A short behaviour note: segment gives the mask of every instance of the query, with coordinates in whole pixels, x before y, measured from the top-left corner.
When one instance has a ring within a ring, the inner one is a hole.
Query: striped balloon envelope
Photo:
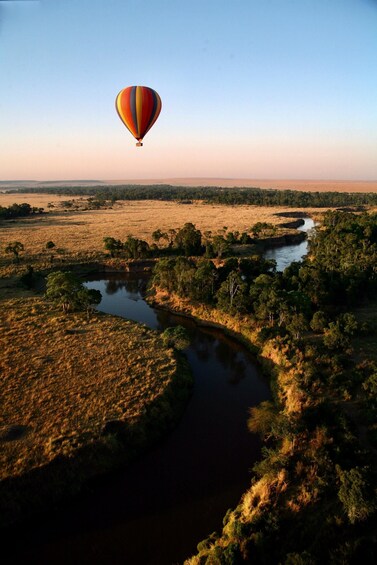
[[[162,105],[160,97],[157,92],[150,88],[145,86],[130,86],[121,90],[116,98],[116,110],[121,120],[131,133],[137,140],[136,146],[143,146],[142,141],[145,135],[150,129],[156,121],[160,113]]]

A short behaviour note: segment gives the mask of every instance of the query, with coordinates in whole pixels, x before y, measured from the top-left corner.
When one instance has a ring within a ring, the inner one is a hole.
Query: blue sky
[[[377,0],[189,0],[42,0],[38,2],[0,2],[0,179],[70,179],[85,178],[110,179],[192,177],[336,179],[377,179]],[[146,137],[143,148],[136,148],[133,138],[119,120],[114,108],[115,97],[122,87],[138,84],[150,86],[159,92],[163,105],[160,117]]]

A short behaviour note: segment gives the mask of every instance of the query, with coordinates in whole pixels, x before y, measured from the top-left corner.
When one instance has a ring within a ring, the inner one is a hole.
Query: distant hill
[[[90,186],[103,185],[108,183],[100,180],[88,180],[84,179],[72,180],[57,180],[49,181],[27,180],[21,179],[23,180],[8,180],[0,181],[0,188],[33,188],[53,186]]]

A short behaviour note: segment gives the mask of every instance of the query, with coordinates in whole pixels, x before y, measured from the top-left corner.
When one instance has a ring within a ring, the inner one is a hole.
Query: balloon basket
[[[136,147],[142,147],[143,145],[143,143],[141,142],[137,142],[136,145]]]

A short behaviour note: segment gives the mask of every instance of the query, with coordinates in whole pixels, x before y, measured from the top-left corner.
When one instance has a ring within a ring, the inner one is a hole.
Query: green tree
[[[350,341],[348,337],[343,330],[338,322],[330,322],[328,328],[325,329],[323,337],[323,342],[326,347],[331,350],[346,350],[350,345]]]
[[[226,240],[223,235],[215,235],[213,238],[212,243],[212,247],[217,257],[220,258],[228,252],[230,247],[229,241]]]
[[[153,284],[165,289],[170,292],[175,291],[177,282],[174,268],[175,266],[175,259],[169,258],[163,258],[157,262],[154,268],[153,275]]]
[[[194,289],[194,278],[196,270],[195,264],[189,259],[185,257],[178,257],[175,262],[174,270],[176,285],[175,290],[181,297],[188,296],[192,296]]]
[[[265,234],[272,235],[276,231],[274,226],[270,223],[262,222],[257,222],[257,223],[253,225],[250,229],[251,234],[252,233],[253,237],[258,238],[260,235]]]
[[[114,257],[119,254],[122,249],[123,249],[123,245],[121,241],[116,239],[112,237],[104,237],[103,240],[105,249],[110,252],[111,257]]]
[[[49,250],[50,250],[56,247],[55,243],[51,240],[46,243],[46,249]]]
[[[101,300],[101,292],[95,291],[86,288],[77,276],[71,272],[56,271],[48,275],[46,287],[46,297],[58,306],[62,308],[63,312],[67,313],[74,310],[87,310],[92,304],[98,304]]]
[[[152,234],[152,238],[155,243],[158,244],[162,238],[163,239],[168,240],[169,238],[168,234],[164,232],[161,231],[161,229],[156,229]]]
[[[123,245],[124,250],[127,258],[132,259],[145,259],[149,254],[150,250],[149,245],[146,241],[133,237],[129,235],[127,239]]]
[[[311,329],[315,332],[323,332],[328,322],[326,314],[322,311],[318,310],[314,314],[310,323],[310,325]]]
[[[270,326],[273,326],[278,319],[282,325],[284,323],[287,312],[287,310],[282,302],[280,294],[272,287],[261,288],[259,296],[255,298],[255,287],[260,285],[254,285],[253,291],[251,294],[253,301],[253,308],[257,319],[263,322],[268,322]]]
[[[199,300],[209,301],[213,298],[215,291],[215,286],[218,276],[217,270],[212,261],[204,260],[198,263],[197,268],[194,275],[195,298]]]
[[[93,311],[93,307],[101,302],[102,298],[101,292],[96,289],[89,289],[84,286],[78,291],[77,295],[76,308],[82,310],[86,310],[88,319]]]
[[[184,224],[182,228],[177,231],[175,238],[175,243],[176,247],[182,250],[186,256],[197,255],[201,254],[201,231],[196,229],[195,225],[190,222]]]
[[[240,312],[246,309],[247,301],[247,297],[246,293],[247,289],[247,285],[236,271],[231,271],[225,281],[221,285],[217,293],[218,306],[225,311],[232,313],[232,312],[236,311]]]
[[[349,519],[352,524],[367,519],[371,513],[375,510],[375,500],[373,500],[373,493],[366,477],[366,473],[367,469],[360,469],[358,466],[347,471],[342,470],[338,465],[336,468],[341,485],[338,494],[340,500]]]
[[[287,330],[292,334],[295,339],[300,339],[303,333],[308,329],[308,325],[305,316],[301,313],[294,313],[290,318],[286,326]]]
[[[352,336],[356,333],[358,328],[358,324],[354,314],[347,312],[343,314],[341,314],[338,318],[339,324],[342,329],[346,335],[351,336]]]
[[[270,401],[262,401],[258,406],[251,408],[249,412],[250,414],[247,425],[249,430],[253,433],[258,433],[265,441],[272,437],[276,437],[276,433],[274,432],[274,428],[279,417],[279,413],[275,405]]]

